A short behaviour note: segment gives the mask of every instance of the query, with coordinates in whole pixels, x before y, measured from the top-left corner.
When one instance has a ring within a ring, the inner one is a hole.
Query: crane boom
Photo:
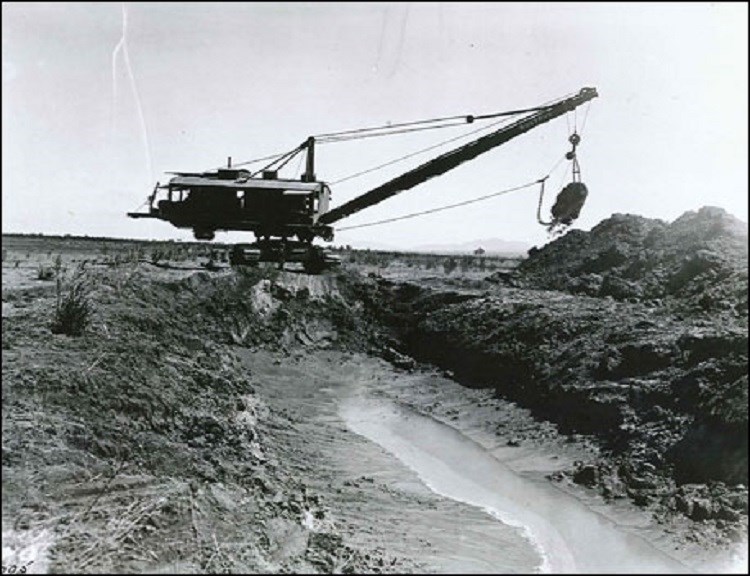
[[[432,178],[443,174],[465,162],[474,158],[520,135],[569,111],[598,96],[596,88],[583,88],[578,94],[546,107],[539,111],[435,158],[363,194],[344,204],[321,215],[318,221],[323,224],[331,224],[424,182]]]

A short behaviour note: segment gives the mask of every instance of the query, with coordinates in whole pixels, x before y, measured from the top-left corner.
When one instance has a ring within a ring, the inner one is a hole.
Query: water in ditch
[[[341,405],[341,415],[351,430],[382,447],[415,472],[426,486],[440,495],[481,508],[499,521],[520,531],[538,554],[537,572],[618,573],[664,573],[687,572],[686,567],[649,544],[646,540],[588,508],[574,497],[557,489],[552,485],[519,476],[482,447],[453,428],[384,399],[358,395],[350,398]]]

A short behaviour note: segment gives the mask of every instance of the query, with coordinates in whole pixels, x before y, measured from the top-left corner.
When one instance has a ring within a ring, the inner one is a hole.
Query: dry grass
[[[56,334],[65,334],[71,336],[81,336],[90,322],[93,309],[89,296],[90,288],[83,275],[72,280],[66,294],[62,295],[62,280],[58,276],[57,283],[57,303],[55,313],[51,327],[52,332]]]

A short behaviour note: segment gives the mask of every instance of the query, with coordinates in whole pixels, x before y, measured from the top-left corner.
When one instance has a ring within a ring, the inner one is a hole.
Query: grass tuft
[[[67,293],[63,297],[60,279],[58,277],[57,289],[58,293],[57,304],[54,318],[51,327],[52,332],[56,334],[65,334],[71,336],[81,336],[90,322],[93,309],[89,297],[89,288],[84,279],[79,277],[71,282]]]

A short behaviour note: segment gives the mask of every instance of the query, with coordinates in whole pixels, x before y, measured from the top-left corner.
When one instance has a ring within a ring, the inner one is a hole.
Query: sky
[[[532,107],[592,85],[600,94],[591,104],[541,126],[445,174],[338,223],[340,227],[358,225],[467,200],[531,182],[547,174],[570,147],[567,138],[573,126],[582,134],[577,156],[590,194],[575,227],[586,231],[614,213],[630,213],[669,221],[705,205],[720,206],[746,222],[748,207],[748,4],[740,3],[40,3],[2,3],[2,231],[189,240],[193,234],[157,220],[131,220],[124,215],[141,205],[157,181],[166,182],[170,170],[199,171],[223,165],[229,155],[236,162],[289,150],[313,134],[444,116],[485,113]],[[334,242],[403,248],[497,238],[540,245],[551,239],[536,219],[538,189],[533,187],[460,208],[394,223],[339,232]],[[317,146],[316,175],[328,183],[467,132],[466,126]],[[334,207],[445,151],[445,147],[332,187]],[[543,208],[546,216],[557,192],[571,179],[565,160],[549,178]],[[252,234],[217,233],[217,242],[252,241]],[[284,176],[297,176],[295,159]]]

